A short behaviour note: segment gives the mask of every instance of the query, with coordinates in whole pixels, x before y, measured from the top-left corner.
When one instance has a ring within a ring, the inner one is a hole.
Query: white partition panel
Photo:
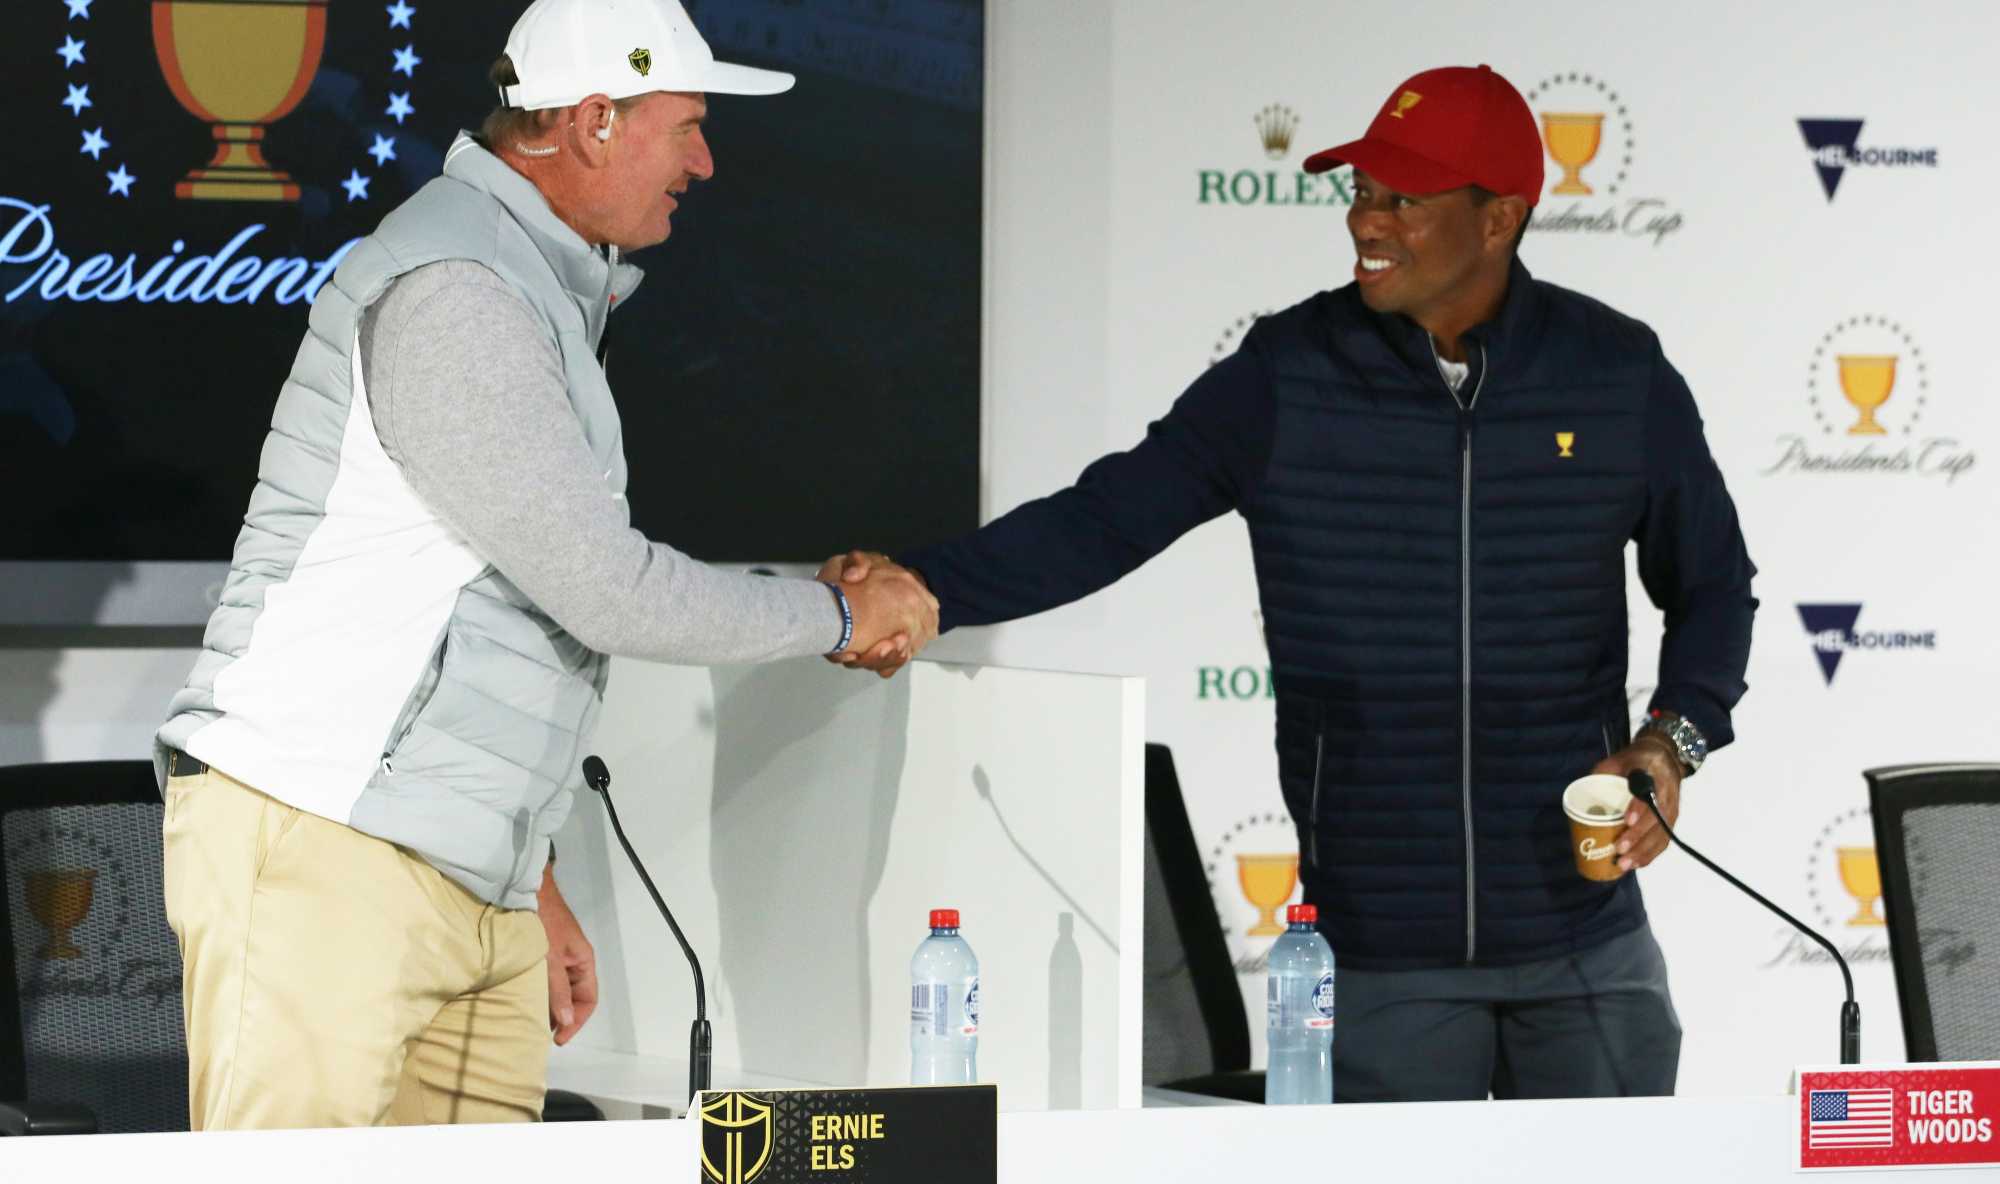
[[[719,1084],[776,1078],[857,1086],[908,1081],[908,963],[933,907],[957,907],[982,971],[981,1080],[999,1083],[1004,1109],[1101,1108],[1139,1103],[1144,684],[1136,679],[917,663],[889,683],[811,662],[715,670],[617,662],[595,744],[613,773],[612,793],[626,830],[705,964]],[[604,1000],[569,1062],[602,1064],[604,1052],[682,1059],[694,1000],[682,956],[616,843],[600,802],[584,794],[559,840],[558,881],[598,950]],[[557,1056],[556,1083],[586,1088]]]

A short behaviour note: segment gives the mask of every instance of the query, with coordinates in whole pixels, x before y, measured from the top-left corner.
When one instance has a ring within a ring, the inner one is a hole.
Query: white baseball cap
[[[535,0],[514,24],[505,47],[520,83],[499,88],[504,106],[531,110],[572,106],[593,93],[619,99],[656,91],[673,91],[752,95],[778,94],[794,86],[792,74],[718,62],[678,0]]]

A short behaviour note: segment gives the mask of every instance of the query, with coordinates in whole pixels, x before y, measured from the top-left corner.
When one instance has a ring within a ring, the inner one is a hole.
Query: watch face
[[[1687,765],[1691,771],[1699,768],[1705,757],[1707,749],[1706,743],[1695,728],[1684,720],[1678,720],[1673,731],[1673,737],[1680,752],[1683,763]]]
[[[1658,732],[1672,744],[1680,762],[1689,773],[1698,770],[1705,758],[1707,747],[1705,740],[1693,725],[1682,717],[1674,716],[1655,715],[1647,726]]]

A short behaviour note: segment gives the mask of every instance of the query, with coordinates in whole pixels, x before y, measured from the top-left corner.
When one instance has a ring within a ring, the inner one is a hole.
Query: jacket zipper
[[[1472,426],[1470,417],[1487,375],[1487,358],[1483,345],[1480,349],[1480,373],[1470,400],[1461,400],[1446,376],[1433,338],[1431,343],[1438,374],[1459,412],[1461,455],[1461,603],[1462,811],[1465,847],[1465,891],[1466,921],[1465,964],[1474,964],[1476,952],[1476,870],[1474,822],[1472,808],[1471,619],[1471,550],[1470,525],[1472,477]]]
[[[1601,727],[1603,739],[1604,750],[1606,758],[1610,758],[1613,754],[1609,732],[1608,723],[1601,723]]]
[[[413,731],[419,715],[428,705],[440,682],[448,641],[448,627],[441,634],[432,658],[405,706],[404,714],[398,721],[390,740],[381,754],[380,766],[384,772],[394,775],[393,758]]]
[[[1325,724],[1322,716],[1316,737],[1314,774],[1310,798],[1308,836],[1308,866],[1316,871],[1319,865],[1318,827],[1323,764]]]

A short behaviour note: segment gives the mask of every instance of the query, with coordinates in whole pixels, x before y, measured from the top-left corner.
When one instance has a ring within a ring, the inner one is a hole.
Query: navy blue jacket
[[[1193,527],[1233,509],[1248,522],[1275,686],[1280,785],[1299,834],[1303,889],[1343,965],[1380,969],[1517,964],[1585,949],[1637,928],[1645,919],[1636,876],[1601,885],[1575,873],[1559,791],[1628,739],[1626,543],[1637,541],[1639,572],[1666,625],[1655,704],[1686,716],[1719,748],[1731,740],[1730,712],[1745,689],[1755,572],[1689,390],[1648,327],[1584,296],[1535,280],[1516,262],[1501,314],[1464,338],[1473,373],[1455,394],[1442,378],[1427,334],[1410,320],[1368,311],[1352,285],[1320,294],[1255,324],[1238,351],[1199,378],[1135,449],[1095,461],[1071,488],[1020,507],[967,537],[904,554],[941,600],[945,628],[1015,619],[1078,599],[1119,579]]]

